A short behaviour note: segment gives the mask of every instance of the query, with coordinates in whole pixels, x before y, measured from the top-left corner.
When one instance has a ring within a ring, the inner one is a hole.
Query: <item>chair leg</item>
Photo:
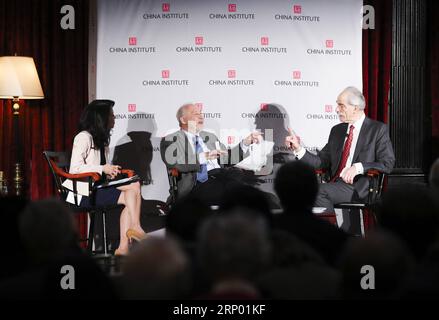
[[[95,216],[95,212],[89,212],[90,223],[89,226],[88,237],[87,250],[91,253],[92,253],[94,237],[94,232]]]
[[[362,237],[366,236],[365,235],[365,229],[364,218],[364,214],[363,209],[359,209],[360,219],[360,228]]]
[[[371,228],[376,227],[378,223],[377,218],[375,211],[375,208],[369,208],[367,209],[368,219],[368,227]]]
[[[104,255],[107,255],[107,241],[106,224],[106,213],[104,210],[102,213],[103,235],[103,239]]]

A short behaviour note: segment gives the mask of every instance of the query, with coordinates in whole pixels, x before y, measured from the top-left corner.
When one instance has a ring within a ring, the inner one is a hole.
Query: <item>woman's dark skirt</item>
[[[108,206],[117,204],[119,197],[120,197],[121,191],[114,187],[110,188],[106,188],[100,189],[96,192],[96,201],[95,206]],[[89,197],[83,196],[80,203],[80,207],[90,207],[93,205],[91,205]]]

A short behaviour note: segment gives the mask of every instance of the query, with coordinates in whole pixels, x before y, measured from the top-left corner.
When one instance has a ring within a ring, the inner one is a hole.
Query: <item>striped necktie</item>
[[[208,164],[201,164],[200,167],[201,167],[201,171],[197,172],[197,181],[201,183],[202,183],[208,180],[207,165]],[[198,155],[203,152],[203,150],[200,142],[200,138],[199,136],[195,136],[195,151],[197,155]]]
[[[340,174],[346,165],[347,161],[349,157],[351,145],[352,145],[353,135],[354,126],[352,124],[350,127],[348,136],[345,143],[340,163],[336,173],[331,180],[331,182],[334,182],[340,175]]]

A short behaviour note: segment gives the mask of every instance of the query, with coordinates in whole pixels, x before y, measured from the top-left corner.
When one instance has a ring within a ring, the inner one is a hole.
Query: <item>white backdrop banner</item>
[[[179,128],[175,114],[179,106],[191,102],[198,104],[204,114],[205,128],[214,131],[226,146],[233,146],[252,130],[267,131],[266,138],[275,142],[273,153],[274,166],[263,172],[260,188],[271,192],[273,175],[286,152],[283,143],[289,127],[298,134],[306,148],[313,151],[322,148],[326,142],[331,127],[339,122],[335,111],[337,94],[350,84],[362,89],[362,0],[305,0],[299,1],[277,0],[187,0],[183,1],[127,0],[98,0],[97,15],[97,98],[115,100],[116,122],[111,142],[113,161],[136,170],[143,179],[142,195],[144,199],[166,200],[168,193],[168,181],[165,166],[161,159],[159,147],[162,136]]]

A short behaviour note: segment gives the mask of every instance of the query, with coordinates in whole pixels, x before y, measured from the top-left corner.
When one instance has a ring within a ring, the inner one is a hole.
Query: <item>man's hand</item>
[[[243,140],[244,145],[248,146],[254,143],[258,144],[263,141],[262,133],[258,131],[255,131],[253,132]]]
[[[353,181],[356,175],[358,174],[356,168],[353,164],[350,168],[343,170],[340,176],[343,180],[344,182],[349,184],[353,184]]]
[[[285,139],[285,144],[288,148],[292,148],[293,150],[297,152],[300,151],[301,148],[300,143],[300,138],[294,134],[290,128],[288,128],[289,134]]]
[[[211,150],[213,151],[204,152],[206,160],[212,160],[216,159],[220,156],[228,153],[227,151],[219,150]]]

